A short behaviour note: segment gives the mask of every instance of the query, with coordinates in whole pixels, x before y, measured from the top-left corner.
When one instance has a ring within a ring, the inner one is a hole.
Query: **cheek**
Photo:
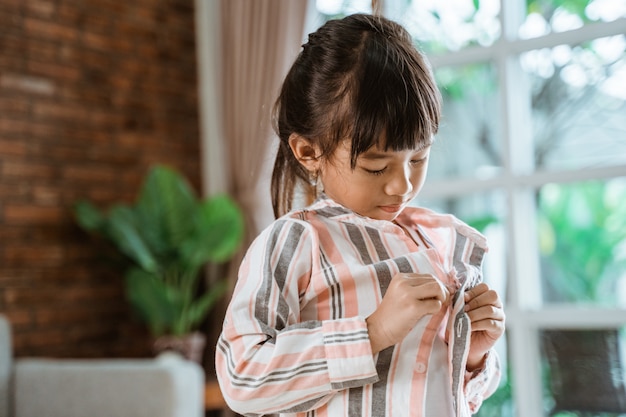
[[[325,188],[337,192],[346,193],[350,188],[350,179],[348,178],[341,172],[334,167],[330,166],[325,169],[321,174],[321,179],[323,183]]]
[[[414,189],[418,190],[422,187],[425,182],[427,175],[427,166],[420,170],[419,170],[415,173],[412,181]]]

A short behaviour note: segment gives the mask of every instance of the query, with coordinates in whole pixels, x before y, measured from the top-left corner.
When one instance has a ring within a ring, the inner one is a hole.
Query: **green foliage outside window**
[[[539,233],[540,249],[546,271],[550,278],[546,280],[551,301],[582,302],[593,302],[608,305],[618,304],[619,293],[616,286],[626,266],[626,188],[620,180],[614,180],[607,182],[591,182],[573,185],[560,185],[548,184],[541,191],[539,201],[540,214],[539,221]]]

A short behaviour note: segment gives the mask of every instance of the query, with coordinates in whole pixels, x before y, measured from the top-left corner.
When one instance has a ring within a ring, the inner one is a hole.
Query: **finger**
[[[465,299],[468,300],[476,297],[486,292],[490,291],[489,287],[486,283],[482,282],[477,285],[469,289],[465,292]]]
[[[465,311],[470,311],[481,307],[482,306],[490,305],[498,308],[502,308],[502,304],[497,293],[492,290],[488,290],[488,291],[480,293],[474,297],[470,298],[466,295],[466,300]]]
[[[398,276],[404,279],[416,284],[419,283],[424,283],[434,281],[436,281],[436,279],[433,275],[429,274],[413,273],[405,273],[403,274],[399,274]]]
[[[431,274],[411,273],[404,274],[399,274],[408,285],[419,290],[416,299],[421,299],[436,298],[445,303],[447,303],[451,297],[451,293],[447,286]]]
[[[412,286],[410,289],[411,293],[414,295],[415,299],[420,300],[435,299],[440,301],[440,302],[444,303],[450,298],[449,293],[446,287],[438,281],[430,281],[417,286]]]
[[[472,324],[479,321],[484,320],[491,320],[504,321],[505,317],[504,312],[501,308],[489,305],[486,305],[474,310],[469,311],[468,315]]]
[[[423,313],[424,314],[434,314],[438,313],[441,309],[443,305],[442,301],[434,299],[428,299],[424,300],[420,300],[420,306],[419,306]]]
[[[504,333],[505,329],[505,322],[501,320],[490,319],[486,319],[472,322],[471,327],[472,332],[477,332],[481,331],[489,334],[496,335],[500,335]]]

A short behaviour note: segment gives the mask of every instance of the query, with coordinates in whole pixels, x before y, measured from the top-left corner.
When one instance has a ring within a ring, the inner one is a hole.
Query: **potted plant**
[[[204,345],[204,335],[196,329],[206,317],[211,307],[225,293],[226,285],[224,280],[200,293],[201,270],[209,262],[223,262],[229,259],[240,245],[243,235],[243,216],[237,204],[226,195],[218,195],[205,199],[199,199],[185,179],[173,169],[160,165],[151,168],[133,205],[116,204],[103,212],[87,201],[79,201],[75,206],[75,215],[78,223],[83,229],[108,239],[129,261],[125,274],[126,293],[128,300],[147,325],[155,339],[155,349],[175,349],[191,360],[200,361]]]

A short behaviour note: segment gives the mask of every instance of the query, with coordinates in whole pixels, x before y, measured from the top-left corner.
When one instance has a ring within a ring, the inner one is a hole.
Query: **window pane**
[[[479,1],[469,0],[419,0],[398,1],[388,0],[389,4],[389,17],[403,24],[420,45],[421,49],[428,53],[440,53],[459,50],[469,46],[478,45],[486,46],[494,44],[499,38],[501,30],[499,17],[500,9],[500,0],[483,0]]]
[[[612,21],[626,16],[626,0],[578,0],[574,1],[552,0],[526,0],[527,16],[519,31],[520,37],[524,39],[538,37],[553,32],[561,32],[578,28],[589,22],[606,21]]]
[[[521,65],[532,81],[532,119],[535,150],[535,161],[537,169],[575,169],[624,164],[626,160],[626,47],[626,36],[620,35],[596,40],[574,47],[563,45],[550,49],[534,50],[521,55]]]
[[[545,302],[569,302],[600,305],[605,307],[626,306],[626,203],[626,176],[603,182],[597,181],[572,184],[547,184],[540,189],[538,196],[539,247],[541,254],[541,266],[543,297]]]
[[[625,378],[626,374],[625,353],[626,341],[623,329],[608,329],[606,330],[546,330],[541,333],[542,349],[542,360],[544,372],[544,403],[546,415],[557,417],[592,416],[597,417],[613,417],[626,414],[626,397]]]
[[[372,13],[371,0],[316,0],[315,3],[317,12],[319,13],[321,17],[318,27],[324,22],[328,20],[341,18],[354,13]]]
[[[436,70],[435,75],[443,97],[443,113],[439,131],[433,150],[429,167],[429,178],[472,178],[483,179],[497,175],[502,165],[501,158],[500,122],[502,118],[499,103],[496,67],[489,63],[481,63],[455,67],[443,67]]]

